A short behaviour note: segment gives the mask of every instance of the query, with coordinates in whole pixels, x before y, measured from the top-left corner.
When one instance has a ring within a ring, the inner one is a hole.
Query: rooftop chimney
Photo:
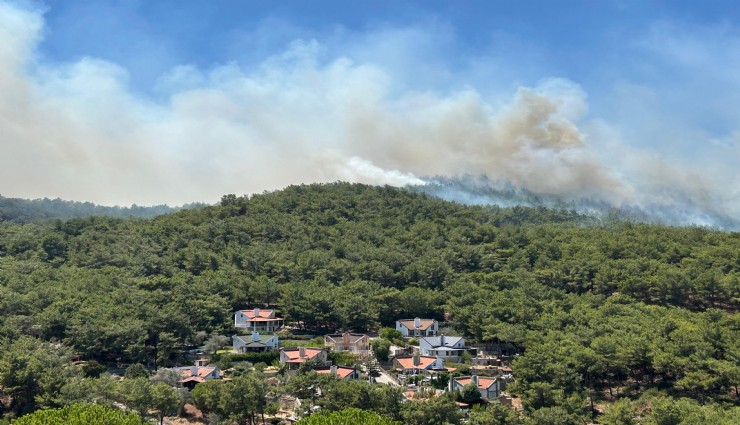
[[[330,373],[333,375],[337,375],[337,367],[336,365],[332,365],[330,368]]]
[[[345,332],[342,336],[344,348],[346,351],[349,347],[350,343],[350,334],[349,332]]]
[[[420,357],[418,353],[414,353],[412,358],[413,360],[413,365],[415,366],[419,366],[420,362]]]
[[[444,334],[440,334],[440,339],[439,337],[440,342],[440,346],[445,346],[445,343]]]
[[[421,319],[417,317],[414,320],[414,327],[418,329],[419,328],[421,327]]]
[[[477,385],[479,384],[479,377],[476,375],[472,375],[471,377],[471,381]]]
[[[252,331],[251,336],[252,341],[254,342],[258,342],[260,341],[260,337],[259,332],[255,330],[256,331]]]
[[[299,358],[303,358],[306,357],[305,347],[299,347]]]
[[[258,308],[254,308],[253,312],[255,317],[259,317],[260,315],[260,309]]]

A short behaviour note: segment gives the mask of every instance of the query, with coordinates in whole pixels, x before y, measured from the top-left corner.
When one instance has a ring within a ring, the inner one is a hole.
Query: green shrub
[[[222,356],[222,361],[227,358],[232,362],[247,361],[253,364],[260,363],[271,364],[275,361],[279,359],[279,351],[274,350],[272,351],[258,352],[250,353],[230,354]]]
[[[350,352],[342,351],[329,351],[327,355],[329,360],[331,360],[333,365],[342,366],[353,366],[356,362],[356,356]]]
[[[400,423],[383,417],[375,413],[353,408],[334,412],[317,412],[306,418],[301,420],[296,424],[303,425],[400,425]]]
[[[60,409],[40,410],[22,417],[13,422],[14,425],[57,425],[61,424],[68,425],[143,425],[142,421],[136,414],[128,413],[106,406],[91,404],[92,405],[74,404]]]

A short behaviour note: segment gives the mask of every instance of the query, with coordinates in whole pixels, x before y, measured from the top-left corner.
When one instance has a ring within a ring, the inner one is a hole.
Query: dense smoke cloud
[[[64,198],[110,204],[148,204],[214,201],[224,193],[244,194],[276,189],[291,184],[340,180],[392,185],[423,184],[425,176],[485,175],[491,181],[504,181],[530,192],[571,199],[593,199],[617,205],[690,204],[740,218],[740,206],[715,183],[728,175],[704,176],[684,165],[678,167],[649,152],[623,146],[616,131],[603,121],[587,120],[586,95],[578,85],[564,79],[547,79],[532,87],[523,87],[492,102],[473,87],[445,93],[399,90],[392,69],[371,61],[360,62],[341,55],[327,60],[317,41],[295,41],[281,53],[248,70],[232,63],[204,70],[189,66],[176,67],[158,81],[159,100],[137,93],[128,86],[126,69],[91,57],[64,64],[46,64],[34,55],[44,25],[40,14],[0,3],[0,193],[6,196]],[[738,176],[729,171],[730,181]]]

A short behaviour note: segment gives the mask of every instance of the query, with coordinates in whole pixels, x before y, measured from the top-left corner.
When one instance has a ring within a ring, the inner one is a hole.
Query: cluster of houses
[[[279,362],[288,370],[295,370],[305,365],[317,373],[334,375],[339,379],[361,379],[358,368],[333,365],[328,356],[329,351],[348,352],[361,356],[368,356],[371,352],[370,337],[365,334],[347,332],[324,335],[324,348],[304,347],[281,347],[278,332],[286,322],[271,309],[254,308],[235,312],[234,325],[239,334],[232,336],[232,350],[236,353],[279,351]],[[397,321],[395,329],[406,338],[417,338],[419,347],[411,352],[400,350],[393,357],[391,364],[399,384],[409,384],[403,394],[409,400],[439,396],[445,390],[435,390],[422,385],[457,369],[446,366],[445,362],[461,363],[466,353],[476,356],[476,350],[466,346],[463,337],[440,334],[438,320],[415,318]],[[457,391],[472,383],[477,386],[483,399],[500,399],[507,383],[511,381],[510,369],[488,364],[486,358],[480,357],[473,358],[476,365],[471,367],[471,376],[451,376],[445,391]],[[194,366],[180,367],[181,378],[178,383],[191,390],[196,385],[211,379],[228,380],[217,367],[208,365],[206,360],[197,360]]]
[[[235,312],[234,325],[243,334],[232,336],[233,352],[241,353],[279,350],[280,363],[290,370],[298,369],[301,365],[310,361],[315,372],[332,374],[341,379],[357,379],[361,376],[355,368],[335,366],[328,361],[327,350],[348,352],[363,356],[371,352],[369,335],[349,332],[324,335],[324,348],[297,347],[293,348],[280,348],[277,332],[284,326],[284,319],[276,316],[275,310],[254,308]],[[395,327],[405,338],[417,338],[419,344],[418,351],[408,354],[399,353],[393,358],[392,366],[402,382],[413,377],[431,377],[446,373],[453,372],[455,368],[445,367],[445,362],[461,362],[466,352],[474,356],[476,352],[475,348],[466,347],[464,338],[460,336],[448,336],[439,333],[439,324],[437,320],[431,319],[414,318],[405,320],[398,320]],[[480,374],[450,378],[447,390],[452,391],[458,390],[468,384],[475,383],[484,398],[491,399],[498,398],[511,376],[485,376],[486,368],[479,368]]]

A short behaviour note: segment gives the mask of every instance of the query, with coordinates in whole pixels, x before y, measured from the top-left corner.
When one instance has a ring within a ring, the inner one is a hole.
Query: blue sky
[[[190,64],[206,68],[219,63],[237,62],[250,66],[283,49],[294,39],[316,39],[323,42],[340,44],[338,38],[358,38],[386,29],[423,28],[448,32],[448,38],[435,59],[452,68],[477,57],[502,56],[502,62],[511,63],[524,81],[555,75],[577,81],[590,89],[621,79],[655,82],[659,59],[640,47],[640,41],[662,26],[683,34],[732,27],[740,15],[740,8],[732,1],[587,1],[383,1],[363,2],[341,1],[266,1],[232,0],[210,1],[67,0],[55,2],[32,2],[47,10],[45,38],[39,49],[46,59],[64,62],[91,55],[125,66],[139,87],[147,90],[160,75],[175,65]]]
[[[0,186],[2,195],[62,197],[108,203],[175,203],[216,200],[223,192],[252,193],[302,182],[343,180],[395,184],[414,183],[429,175],[485,174],[530,190],[569,198],[590,197],[622,205],[686,203],[740,218],[740,73],[740,7],[729,1],[362,1],[263,1],[27,0],[0,2],[1,36],[9,40],[2,65],[14,89],[0,97],[15,115],[5,119],[4,166],[8,175],[26,169],[41,154],[41,170],[21,183],[6,179]],[[16,110],[19,100],[28,104],[26,116]]]

